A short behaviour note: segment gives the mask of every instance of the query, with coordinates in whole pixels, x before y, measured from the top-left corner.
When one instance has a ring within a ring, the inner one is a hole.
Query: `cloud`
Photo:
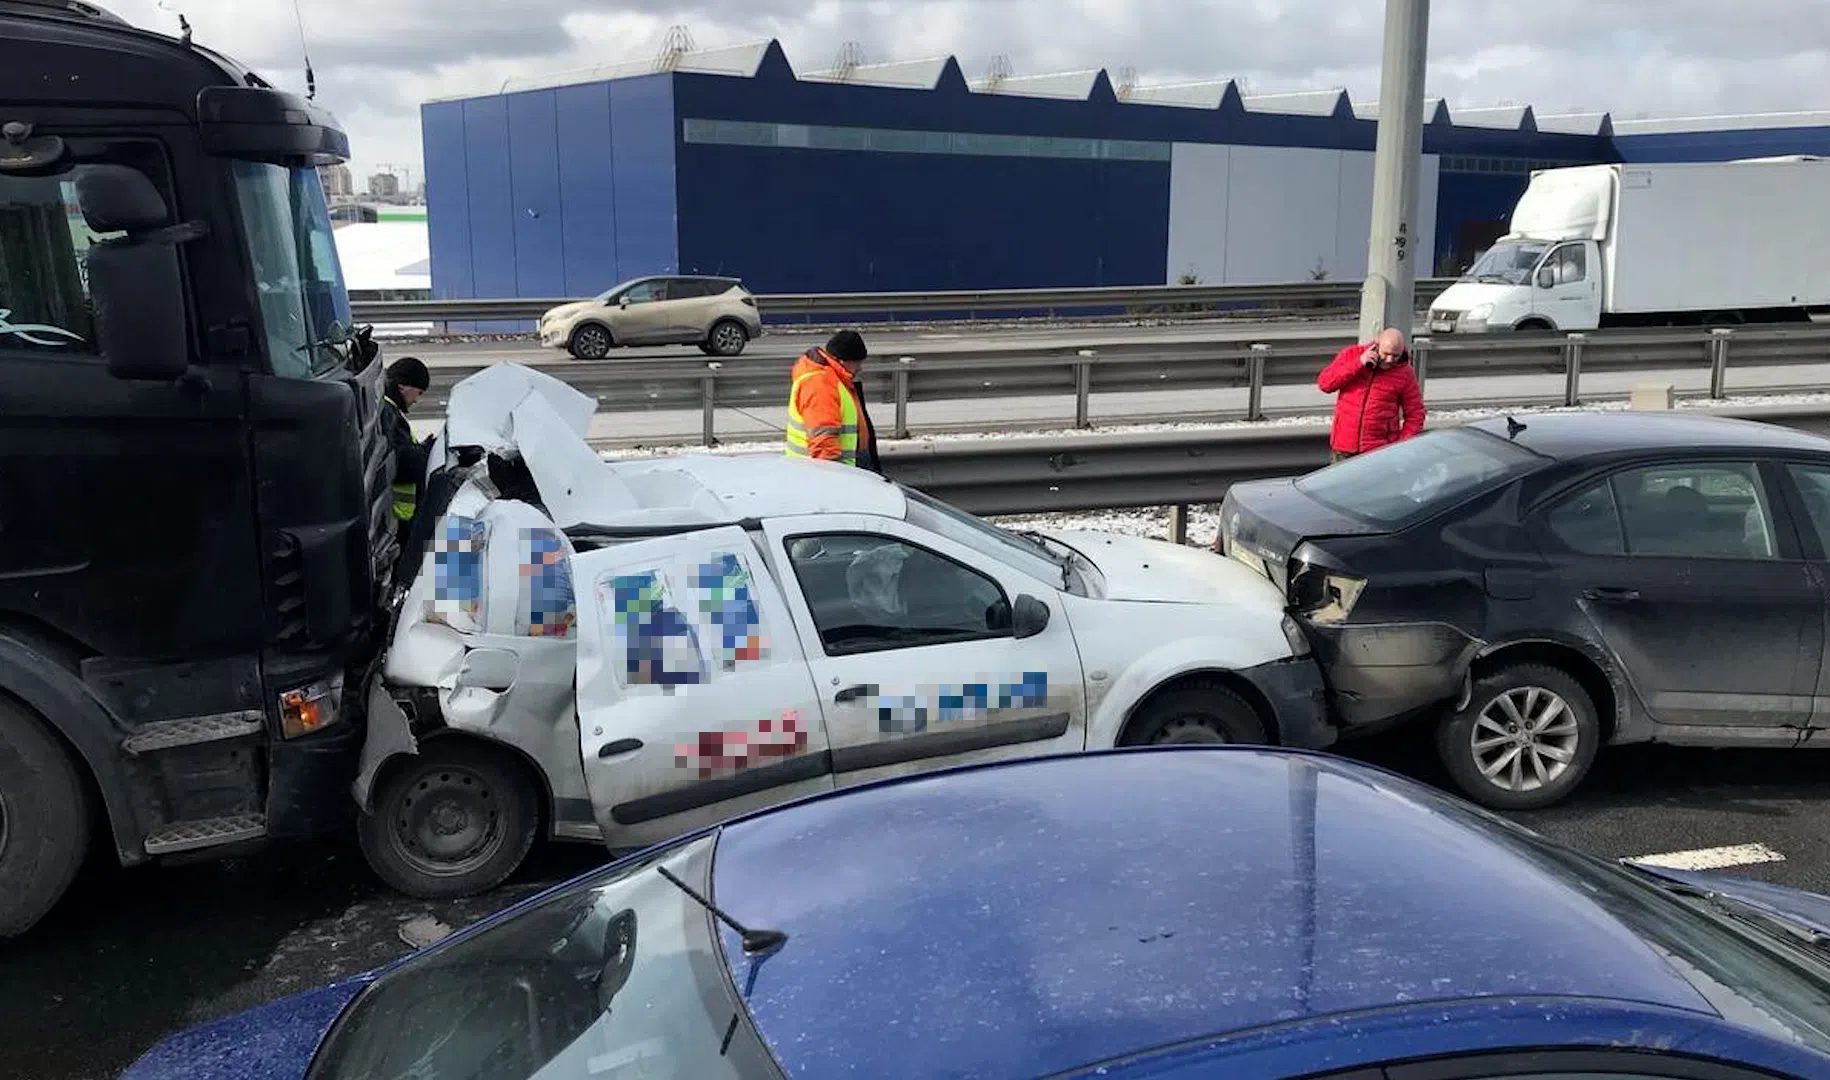
[[[1006,55],[1017,73],[1130,67],[1146,82],[1242,76],[1256,92],[1341,85],[1359,100],[1377,96],[1383,30],[1382,5],[1369,0],[705,0],[689,4],[654,0],[298,0],[320,94],[350,129],[360,174],[384,162],[419,170],[418,103],[430,97],[489,92],[508,78],[646,57],[658,51],[670,25],[686,25],[701,48],[777,37],[800,71],[829,67],[849,40],[861,43],[869,61],[956,54],[970,77],[988,70],[994,57]],[[1830,9],[1822,0],[1659,0],[1535,0],[1531,3],[1438,3],[1432,8],[1429,91],[1454,105],[1532,104],[1542,113],[1607,109],[1619,116],[1795,110],[1830,105]],[[184,10],[199,41],[234,56],[283,86],[304,86],[298,23],[286,0],[256,6],[240,0],[114,0],[117,13],[140,25],[171,31]]]

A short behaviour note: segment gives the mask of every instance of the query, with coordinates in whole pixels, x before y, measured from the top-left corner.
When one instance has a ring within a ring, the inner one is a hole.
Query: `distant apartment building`
[[[394,199],[400,196],[400,181],[398,176],[390,172],[380,172],[370,176],[368,183],[369,195],[374,198],[383,199]]]
[[[348,198],[354,195],[353,177],[349,168],[342,164],[320,166],[319,174],[326,196],[333,199],[340,198]]]

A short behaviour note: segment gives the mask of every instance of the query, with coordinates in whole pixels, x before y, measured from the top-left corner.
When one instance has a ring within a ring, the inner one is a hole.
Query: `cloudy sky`
[[[670,3],[648,0],[297,0],[322,101],[351,131],[358,177],[386,164],[420,179],[418,104],[427,98],[494,90],[507,77],[652,56],[672,25],[685,25],[700,48],[777,38],[800,71],[830,67],[848,41],[861,45],[867,62],[957,54],[969,78],[984,74],[994,56],[1007,56],[1016,75],[1084,69],[1135,69],[1142,83],[1238,76],[1257,92],[1343,86],[1357,99],[1377,97],[1383,4],[1378,0],[734,0]],[[1830,2],[1815,0],[1436,0],[1432,14],[1428,92],[1462,105],[1531,104],[1540,112],[1610,110],[1618,117],[1830,108]],[[290,0],[101,0],[138,26],[175,31],[177,10],[187,15],[198,41],[237,58],[280,86],[304,87],[298,21]]]

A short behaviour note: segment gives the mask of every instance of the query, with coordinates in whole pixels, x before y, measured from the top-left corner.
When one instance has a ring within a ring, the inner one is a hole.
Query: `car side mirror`
[[[170,209],[150,180],[138,170],[118,165],[98,165],[81,168],[75,182],[78,207],[88,228],[97,233],[125,233],[91,245],[86,257],[97,342],[114,377],[131,380],[176,381],[189,371],[190,357],[185,300],[177,246],[207,232],[201,221],[169,226]]]
[[[619,307],[626,308],[630,306],[631,300],[629,296],[625,295],[618,298],[618,303]]]
[[[1015,639],[1026,639],[1042,633],[1049,624],[1051,614],[1047,603],[1027,594],[1017,596],[1013,606],[1012,617],[1012,634]]]

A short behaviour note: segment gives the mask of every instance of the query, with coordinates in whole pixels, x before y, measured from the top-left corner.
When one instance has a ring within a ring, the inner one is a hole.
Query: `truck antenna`
[[[309,49],[302,19],[300,0],[294,0],[295,17],[301,42],[301,49],[305,64],[305,75],[308,100],[315,100],[315,76],[309,55]]]

